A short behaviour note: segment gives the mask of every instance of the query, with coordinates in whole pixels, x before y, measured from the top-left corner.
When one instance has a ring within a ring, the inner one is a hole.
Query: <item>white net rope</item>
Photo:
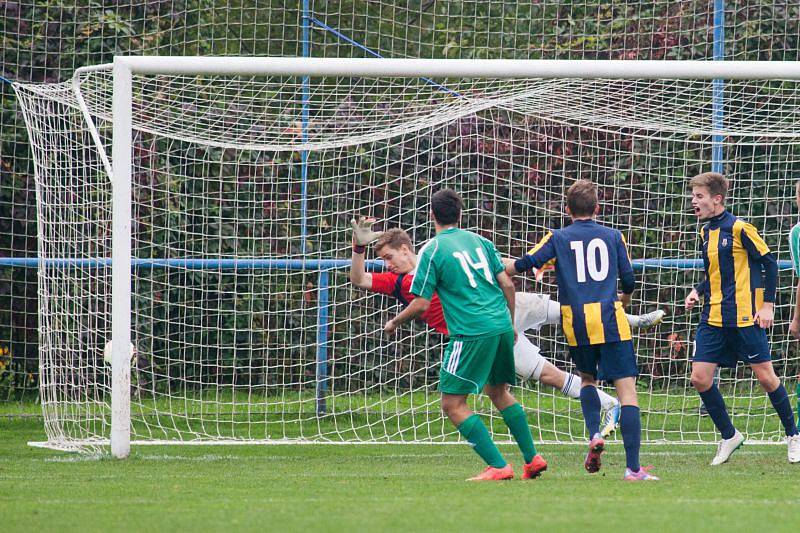
[[[382,323],[398,311],[394,300],[355,289],[348,281],[349,219],[356,214],[376,216],[384,227],[400,226],[410,232],[418,247],[433,235],[427,219],[430,194],[445,186],[459,190],[466,200],[463,226],[490,238],[505,256],[520,256],[549,229],[564,226],[563,188],[576,178],[590,178],[601,187],[601,220],[625,232],[637,269],[638,287],[632,313],[664,308],[673,316],[655,330],[636,333],[645,441],[698,442],[717,438],[710,421],[699,416],[700,400],[689,384],[690,345],[698,316],[683,313],[680,303],[698,279],[697,223],[687,206],[687,178],[710,168],[713,128],[711,83],[698,81],[333,79],[268,78],[133,76],[133,302],[132,439],[144,442],[435,442],[457,440],[457,433],[441,415],[436,388],[443,338],[419,325],[404,328],[399,338],[383,336]],[[99,148],[92,139],[72,84],[16,85],[32,140],[39,191],[40,295],[43,350],[42,387],[48,436],[52,444],[82,448],[109,435],[110,368],[103,360],[103,347],[110,337],[110,215],[110,186],[99,152],[111,153],[111,73],[102,70],[82,75],[77,84],[101,139]],[[731,211],[757,225],[780,260],[787,260],[793,183],[799,167],[798,131],[792,121],[800,101],[796,83],[753,81],[726,84],[722,142],[727,175],[732,179]],[[536,440],[568,442],[585,438],[579,404],[555,390],[530,381],[516,391],[529,413]],[[723,371],[720,381],[736,423],[752,440],[778,441],[783,433],[768,401],[747,370]],[[527,334],[558,367],[573,370],[556,326]],[[778,375],[795,375],[799,365],[781,329],[771,335]],[[784,269],[779,281],[778,322],[786,323],[791,309],[791,277]],[[501,436],[508,431],[483,398],[475,398],[474,407],[491,418],[493,432]],[[519,290],[557,295],[551,278],[540,283],[519,279]]]
[[[718,2],[703,0],[632,2],[625,0],[542,0],[535,2],[515,0],[448,0],[400,2],[382,0],[310,1],[261,0],[245,3],[222,0],[175,0],[163,3],[144,0],[60,0],[49,2],[18,0],[1,4],[5,39],[0,54],[0,74],[13,81],[49,84],[70,79],[78,66],[102,64],[119,54],[182,56],[208,55],[297,57],[304,54],[304,26],[307,30],[307,54],[313,57],[529,58],[556,59],[694,59],[797,60],[800,7],[792,3]],[[10,84],[0,84],[3,106],[0,132],[3,144],[0,173],[0,275],[8,290],[0,293],[0,402],[5,414],[16,412],[13,403],[23,400],[19,407],[34,414],[39,410],[32,402],[38,392],[38,288],[35,268],[37,224],[33,168],[25,127]],[[725,15],[723,48],[713,53],[715,7]],[[9,260],[30,259],[24,265]]]

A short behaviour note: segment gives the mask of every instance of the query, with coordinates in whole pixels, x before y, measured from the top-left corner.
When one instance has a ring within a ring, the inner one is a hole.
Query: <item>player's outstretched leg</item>
[[[790,463],[800,463],[800,437],[787,391],[775,373],[771,362],[765,362],[751,365],[753,371],[769,398],[784,427],[788,446],[788,459]]]
[[[565,396],[576,399],[580,399],[581,381],[579,376],[562,371],[544,359],[539,348],[530,341],[524,334],[520,334],[514,346],[515,368],[516,374],[523,380],[533,379],[561,391]],[[601,390],[597,389],[601,404],[601,408],[604,413],[601,432],[601,436],[605,438],[616,429],[619,419],[619,402],[613,397]]]
[[[531,315],[537,317],[538,321],[522,325],[537,329],[543,325],[551,324],[559,324],[561,320],[561,306],[559,302],[555,300],[546,300],[542,298],[535,300],[529,297],[530,300],[521,300],[519,296],[521,294],[526,295],[526,293],[517,293],[518,301],[523,301],[522,305],[529,305],[527,301],[533,301],[537,307]],[[635,329],[648,329],[662,322],[666,314],[665,311],[659,309],[651,312],[640,315],[626,315],[629,325]],[[521,332],[528,327],[522,327]]]
[[[656,310],[651,312],[640,315],[626,315],[630,326],[635,329],[648,329],[662,322],[666,313],[662,310]]]
[[[504,420],[522,453],[524,462],[523,473],[523,479],[533,479],[539,477],[547,468],[547,462],[537,453],[526,415],[522,407],[510,392],[507,384],[487,385],[484,390],[501,414]]]
[[[505,461],[479,416],[471,412],[466,402],[467,395],[442,394],[442,408],[445,414],[456,426],[459,432],[471,445],[473,449],[485,462],[488,466],[481,473],[469,480],[504,480],[513,478],[513,467]]]
[[[601,466],[601,455],[604,450],[605,444],[600,432],[600,410],[601,404],[599,395],[595,383],[594,377],[589,374],[581,373],[582,385],[580,393],[581,406],[587,430],[590,437],[589,448],[584,463],[585,469],[590,473],[595,473],[599,471]]]
[[[726,408],[724,400],[718,388],[713,382],[713,378],[717,365],[713,363],[696,361],[692,365],[692,375],[691,380],[692,384],[698,392],[707,411],[715,426],[721,435],[722,439],[718,444],[716,453],[711,463],[712,466],[720,465],[728,461],[730,457],[744,442],[745,438],[739,431],[735,429]]]

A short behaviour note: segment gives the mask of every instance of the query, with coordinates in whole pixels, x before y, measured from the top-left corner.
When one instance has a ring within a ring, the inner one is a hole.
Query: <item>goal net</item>
[[[700,415],[700,401],[689,382],[692,335],[699,316],[682,311],[684,295],[699,281],[698,224],[688,206],[688,178],[710,168],[715,150],[734,186],[728,202],[733,212],[756,224],[782,263],[772,352],[779,376],[796,376],[800,359],[784,333],[792,303],[786,236],[793,223],[794,182],[800,169],[797,83],[786,81],[747,80],[725,83],[723,102],[709,80],[486,78],[133,74],[132,81],[130,166],[131,336],[130,370],[130,430],[133,443],[380,442],[457,442],[458,434],[441,413],[436,387],[444,338],[420,324],[405,325],[394,338],[383,334],[382,324],[399,310],[396,300],[355,288],[349,283],[350,219],[360,214],[377,218],[382,229],[397,226],[408,231],[418,248],[434,234],[428,216],[430,195],[448,186],[462,193],[465,204],[462,226],[491,239],[506,257],[520,256],[549,229],[568,224],[562,205],[565,186],[582,177],[599,184],[602,221],[624,232],[638,273],[632,313],[663,309],[670,313],[664,324],[635,334],[644,441],[701,442],[717,439],[711,421]],[[104,355],[112,333],[112,181],[113,79],[111,66],[80,71],[66,84],[15,84],[31,140],[36,170],[39,246],[41,396],[49,447],[92,451],[108,443],[112,417],[112,366]],[[514,389],[527,411],[536,441],[569,442],[585,439],[580,403],[534,381]],[[737,427],[755,441],[779,441],[782,426],[750,371],[722,371],[719,381]],[[573,371],[557,326],[525,333],[558,368]],[[470,400],[498,439],[507,440],[507,429],[484,397]],[[557,295],[552,276],[539,281],[518,279],[518,290]],[[368,268],[380,271],[383,264],[368,253]]]

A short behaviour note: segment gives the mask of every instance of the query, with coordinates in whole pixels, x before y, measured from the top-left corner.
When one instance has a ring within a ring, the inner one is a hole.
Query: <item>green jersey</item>
[[[789,241],[789,246],[794,270],[799,277],[800,275],[800,221],[790,230]]]
[[[496,334],[513,329],[507,303],[495,277],[505,269],[498,252],[492,242],[474,233],[456,228],[449,228],[442,231],[421,249],[411,288],[411,293],[429,300],[437,293],[441,302],[450,335],[476,336]]]

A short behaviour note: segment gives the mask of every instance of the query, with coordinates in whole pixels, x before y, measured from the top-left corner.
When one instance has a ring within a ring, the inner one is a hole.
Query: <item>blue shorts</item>
[[[766,362],[771,360],[770,350],[766,330],[756,325],[744,327],[715,327],[702,322],[695,333],[695,348],[693,362],[703,362],[714,363],[722,367],[732,368],[736,366],[738,361],[750,364]]]
[[[632,341],[628,340],[587,346],[569,347],[569,353],[578,371],[595,376],[598,380],[611,381],[627,377],[638,377],[638,370]]]

